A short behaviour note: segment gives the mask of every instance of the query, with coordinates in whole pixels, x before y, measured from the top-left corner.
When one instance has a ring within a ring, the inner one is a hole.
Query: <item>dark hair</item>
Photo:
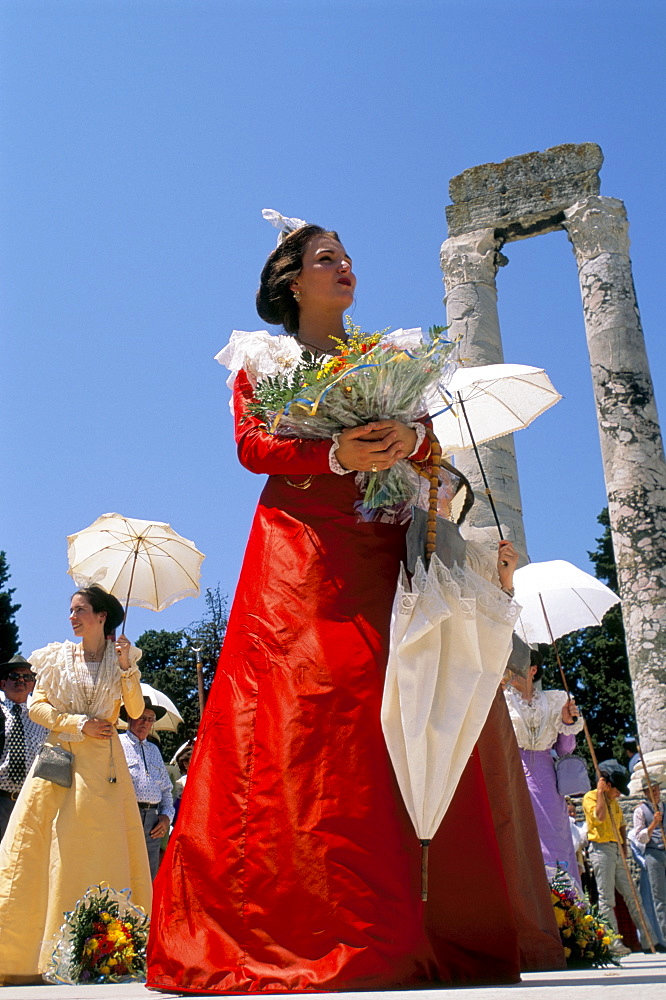
[[[260,284],[256,297],[256,308],[261,319],[270,324],[282,325],[288,334],[297,334],[299,325],[299,309],[293,293],[290,287],[301,272],[304,252],[311,239],[316,236],[328,236],[340,242],[337,232],[328,230],[316,225],[306,225],[287,236],[269,256],[261,272]]]
[[[540,680],[543,674],[543,669],[544,657],[540,651],[535,649],[530,649],[530,666],[536,668],[533,678],[534,682]]]
[[[91,585],[90,587],[82,588],[76,591],[74,597],[78,594],[86,598],[95,613],[106,612],[106,618],[104,624],[105,637],[111,635],[124,620],[124,608],[117,598],[96,585]]]

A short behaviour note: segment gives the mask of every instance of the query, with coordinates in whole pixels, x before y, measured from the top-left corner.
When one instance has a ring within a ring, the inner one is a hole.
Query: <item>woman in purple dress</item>
[[[525,678],[513,674],[505,690],[505,696],[516,736],[537,823],[543,856],[548,876],[552,876],[558,864],[564,868],[582,891],[565,799],[558,793],[553,749],[558,757],[571,752],[575,749],[575,735],[583,729],[583,720],[575,704],[563,690],[543,690],[534,684],[542,677],[542,664],[536,661],[539,655],[533,653],[532,663]]]

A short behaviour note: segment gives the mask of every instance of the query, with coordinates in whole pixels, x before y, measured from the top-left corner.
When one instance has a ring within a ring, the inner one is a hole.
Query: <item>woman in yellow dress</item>
[[[31,719],[50,730],[45,743],[66,748],[73,754],[71,788],[34,775],[39,756],[27,776],[0,848],[0,982],[36,977],[45,971],[65,912],[72,910],[89,886],[105,881],[118,890],[130,887],[134,903],[150,910],[152,891],[146,847],[133,786],[115,727],[122,703],[132,718],[141,716],[144,706],[137,663],[142,653],[122,634],[116,642],[108,638],[124,620],[121,603],[98,586],[78,590],[71,600],[70,623],[80,642],[52,643],[32,653],[29,659],[36,673],[36,684],[29,712]]]

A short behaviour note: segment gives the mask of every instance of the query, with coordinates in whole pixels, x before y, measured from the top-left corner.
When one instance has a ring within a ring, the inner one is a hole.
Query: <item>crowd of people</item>
[[[77,642],[54,643],[1,666],[0,761],[0,976],[7,983],[43,973],[61,920],[92,883],[131,888],[134,902],[152,911],[147,985],[168,992],[234,993],[418,988],[438,984],[512,983],[527,969],[564,967],[564,955],[551,904],[547,873],[559,864],[580,887],[581,837],[575,844],[554,760],[570,754],[583,723],[575,703],[564,692],[541,690],[538,662],[517,673],[497,696],[431,847],[428,902],[421,898],[421,852],[395,779],[379,721],[392,605],[406,550],[407,524],[403,518],[360,518],[358,475],[388,469],[403,458],[427,473],[432,447],[422,419],[409,424],[387,418],[319,440],[270,435],[251,407],[265,349],[253,333],[226,355],[233,385],[235,430],[240,460],[251,471],[269,476],[257,509],[217,671],[194,747],[183,748],[176,806],[172,778],[149,734],[162,711],[140,692],[139,652],[118,629],[124,620],[120,603],[95,585],[78,590],[71,599],[70,622]],[[286,234],[264,266],[256,305],[262,319],[283,326],[303,351],[336,356],[346,336],[342,318],[353,302],[356,281],[350,259],[336,232],[303,224]],[[637,919],[621,862],[627,836],[616,799],[625,790],[623,765],[605,760],[597,786],[583,797],[590,857],[603,914],[612,927],[615,886]],[[664,842],[661,810],[649,799],[635,810],[634,827],[646,861],[660,931],[664,934]],[[486,600],[511,603],[517,554],[509,541],[489,551],[467,543]],[[129,728],[120,736],[116,724],[122,715]],[[178,816],[159,864],[177,806]]]

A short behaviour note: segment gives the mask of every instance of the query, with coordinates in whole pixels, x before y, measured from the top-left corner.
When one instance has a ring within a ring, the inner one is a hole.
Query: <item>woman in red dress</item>
[[[420,846],[400,797],[381,729],[380,714],[392,602],[405,546],[405,525],[359,519],[354,470],[386,469],[403,456],[421,460],[427,451],[413,427],[388,420],[342,432],[338,442],[273,437],[247,411],[258,369],[248,349],[247,363],[234,379],[235,428],[240,460],[248,470],[269,476],[257,508],[215,678],[200,729],[176,827],[156,881],[149,954],[148,986],[157,990],[198,993],[253,993],[414,988],[428,985],[514,982],[519,978],[517,939],[482,772],[475,751],[430,850],[430,899],[420,899]],[[336,234],[308,225],[287,236],[266,262],[257,299],[260,317],[285,327],[301,348],[335,354],[336,338],[345,339],[342,317],[353,301],[355,282],[350,260]]]

